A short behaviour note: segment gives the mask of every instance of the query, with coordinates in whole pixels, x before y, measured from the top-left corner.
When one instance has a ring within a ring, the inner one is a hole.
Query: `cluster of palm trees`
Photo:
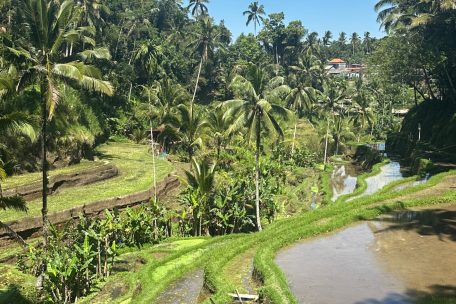
[[[110,60],[109,51],[103,48],[96,48],[93,38],[94,32],[93,26],[84,22],[93,19],[89,15],[92,10],[83,10],[82,17],[79,11],[80,7],[70,0],[63,1],[27,0],[21,3],[21,10],[24,14],[24,25],[28,31],[23,32],[21,37],[14,37],[18,40],[13,43],[14,36],[5,36],[2,50],[11,60],[11,66],[18,69],[17,75],[13,78],[14,84],[12,93],[17,94],[33,86],[39,87],[41,115],[40,119],[41,129],[40,133],[42,168],[42,207],[43,233],[46,241],[48,233],[47,204],[48,172],[47,152],[48,136],[48,123],[53,117],[62,94],[61,90],[67,86],[71,86],[108,95],[113,95],[113,86],[107,81],[103,80],[100,70],[90,63],[93,58]],[[93,2],[91,7],[97,9]],[[16,120],[16,124],[21,122]]]

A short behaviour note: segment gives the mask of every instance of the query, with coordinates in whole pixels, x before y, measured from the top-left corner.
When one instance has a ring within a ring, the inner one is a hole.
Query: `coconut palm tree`
[[[377,20],[385,30],[387,32],[395,30],[400,30],[405,28],[411,24],[411,18],[416,15],[417,12],[415,11],[414,6],[420,2],[420,0],[380,0],[374,7],[377,13],[378,13]]]
[[[210,138],[214,140],[216,148],[217,158],[219,161],[221,149],[226,146],[232,134],[230,131],[230,128],[232,124],[232,117],[226,116],[224,107],[220,106],[213,109],[215,110],[210,111],[206,120]]]
[[[218,40],[220,33],[217,32],[216,27],[212,23],[212,19],[208,16],[204,16],[199,19],[199,29],[196,34],[196,38],[188,45],[201,57],[200,61],[193,96],[191,101],[191,105],[193,105],[196,95],[197,91],[202,68],[203,64],[208,60],[209,56],[220,44]]]
[[[190,171],[185,171],[186,180],[188,185],[191,189],[197,193],[197,202],[194,202],[193,210],[194,224],[194,236],[202,236],[202,225],[207,202],[210,194],[214,187],[215,181],[216,167],[216,163],[211,165],[207,160],[197,160],[196,158],[192,158],[191,161],[192,166]]]
[[[328,30],[324,34],[324,36],[322,40],[324,46],[326,46],[330,45],[331,41],[331,40],[333,37],[332,32]]]
[[[335,115],[333,119],[333,122],[330,128],[330,132],[332,137],[334,141],[335,148],[334,155],[338,155],[339,153],[340,147],[349,140],[351,140],[354,138],[354,134],[351,131],[346,119],[341,115]]]
[[[286,99],[287,107],[293,110],[300,119],[307,114],[309,119],[311,114],[313,105],[317,99],[317,91],[313,86],[313,81],[317,78],[320,68],[321,63],[316,56],[312,55],[312,50],[309,48],[306,52],[302,53],[298,60],[298,65],[289,67],[295,74],[293,75],[295,79],[296,86],[291,89]],[[297,125],[297,120],[295,124],[293,136],[292,150],[292,154],[294,153]]]
[[[192,105],[182,104],[177,107],[178,112],[177,121],[177,135],[183,148],[187,151],[191,167],[192,163],[191,161],[197,149],[202,147],[203,143],[202,139],[203,131],[206,125],[206,121],[204,121],[202,115],[194,109]]]
[[[290,114],[287,110],[273,102],[279,100],[284,92],[289,92],[289,88],[287,88],[279,78],[275,78],[268,82],[264,70],[255,65],[251,64],[247,66],[245,77],[240,75],[235,76],[231,83],[230,87],[234,94],[235,99],[227,101],[224,104],[228,109],[225,115],[235,118],[231,130],[238,130],[245,126],[248,142],[254,137],[256,150],[255,155],[255,182],[256,190],[255,192],[256,224],[258,231],[262,230],[260,218],[260,195],[259,191],[260,173],[260,160],[261,138],[263,131],[269,131],[279,138],[283,138],[283,132],[278,122],[275,117],[276,114],[286,118]]]
[[[18,88],[23,88],[33,82],[39,85],[41,97],[40,101],[41,109],[41,150],[43,179],[42,204],[43,234],[47,245],[48,228],[47,207],[48,166],[47,159],[47,123],[52,118],[59,100],[59,84],[75,86],[109,95],[113,95],[113,87],[109,82],[102,80],[101,72],[95,67],[84,62],[94,57],[110,59],[105,49],[83,50],[73,61],[63,60],[63,44],[73,37],[76,30],[83,39],[85,30],[81,29],[76,29],[72,26],[79,16],[75,7],[74,1],[68,0],[63,1],[43,0],[27,0],[21,2],[26,27],[30,30],[30,35],[17,41],[15,49],[7,49],[20,60],[25,68],[21,72]]]
[[[244,11],[242,15],[247,16],[247,20],[246,25],[247,27],[252,21],[253,23],[255,36],[257,32],[256,30],[258,25],[259,27],[264,21],[264,17],[263,17],[265,14],[264,5],[258,5],[258,1],[255,1],[249,5],[248,10]]]
[[[352,46],[352,53],[354,57],[356,50],[356,49],[360,42],[360,38],[358,34],[355,32],[354,32],[351,37],[350,42]]]
[[[316,32],[311,32],[307,37],[306,42],[307,48],[312,50],[312,52],[316,52],[318,49],[318,42],[319,44],[318,33]]]
[[[343,101],[346,95],[346,86],[342,83],[336,80],[327,80],[323,85],[323,90],[320,92],[318,102],[324,116],[326,116],[326,133],[325,137],[324,162],[325,165],[327,161],[328,151],[328,143],[330,127],[330,119],[335,120],[334,116],[341,115],[344,109],[343,106]]]
[[[192,10],[191,11],[192,16],[197,17],[208,14],[208,9],[206,5],[207,4],[209,3],[209,0],[190,0],[189,4],[187,7],[188,10]]]
[[[341,32],[339,35],[338,41],[342,46],[346,44],[347,38],[347,34],[345,32]]]
[[[372,40],[370,32],[365,32],[364,35],[363,43],[366,54],[370,54],[371,52],[371,46]]]

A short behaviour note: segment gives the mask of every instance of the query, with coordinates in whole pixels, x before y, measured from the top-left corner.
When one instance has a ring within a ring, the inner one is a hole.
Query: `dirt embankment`
[[[106,164],[101,166],[83,171],[69,174],[62,174],[50,177],[48,185],[48,194],[54,193],[60,189],[86,185],[106,180],[115,177],[119,174],[119,170],[113,164]],[[34,200],[40,198],[42,195],[42,181],[37,181],[26,185],[22,185],[14,188],[4,190],[3,195],[7,197],[19,195],[28,201]]]
[[[145,191],[125,196],[117,197],[99,201],[58,212],[49,215],[49,220],[52,224],[57,225],[63,224],[73,219],[77,219],[81,213],[90,216],[96,216],[104,212],[104,210],[121,209],[138,205],[142,203],[147,202],[154,196],[154,188],[152,187]],[[42,225],[42,217],[34,217],[32,218],[25,218],[17,221],[9,222],[8,226],[25,239],[39,235],[41,233]],[[165,179],[165,180],[157,184],[157,196],[161,199],[167,196],[169,193],[180,185],[179,179],[174,175],[169,174]],[[0,241],[5,240],[5,241],[10,237],[6,234],[0,234]]]

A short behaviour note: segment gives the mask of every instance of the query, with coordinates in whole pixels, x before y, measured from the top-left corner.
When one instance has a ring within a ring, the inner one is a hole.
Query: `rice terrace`
[[[456,0],[323,0],[319,1],[183,0],[1,0],[0,13],[0,304],[97,303],[218,304],[225,303],[396,304],[456,304]]]

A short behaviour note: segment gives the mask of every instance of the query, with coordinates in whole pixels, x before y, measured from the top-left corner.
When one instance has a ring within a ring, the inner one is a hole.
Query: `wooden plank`
[[[241,299],[243,301],[258,301],[259,297],[259,295],[253,295],[243,294],[239,294],[229,293],[228,295],[234,298],[235,299]]]

